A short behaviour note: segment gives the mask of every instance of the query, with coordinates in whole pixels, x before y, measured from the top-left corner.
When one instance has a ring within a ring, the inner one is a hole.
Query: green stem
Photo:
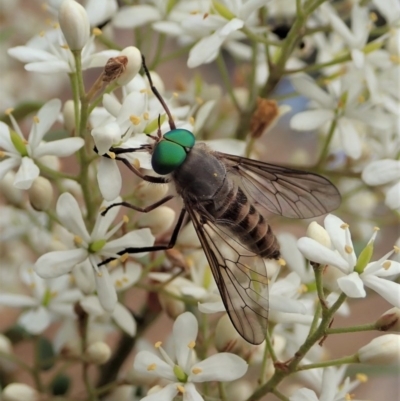
[[[281,47],[282,46],[282,42],[274,41],[269,40],[261,36],[259,36],[255,34],[249,29],[245,27],[244,26],[241,30],[246,36],[254,42],[258,43],[262,43],[271,46]]]
[[[332,120],[330,128],[322,150],[319,158],[316,164],[317,169],[322,167],[329,153],[329,147],[334,135],[337,123],[336,119],[335,119],[333,120]]]
[[[224,383],[220,382],[218,382],[218,387],[220,399],[222,401],[226,401],[228,400],[226,392]]]
[[[273,394],[282,401],[290,401],[288,397],[287,397],[283,394],[277,390],[275,389],[276,390],[272,391]]]
[[[95,218],[95,214],[97,210],[92,203],[92,189],[90,188],[89,171],[89,165],[87,162],[87,156],[85,146],[83,146],[78,152],[80,167],[79,181],[81,185],[82,191],[87,213],[87,221],[90,228],[93,226]],[[86,94],[83,80],[81,58],[81,51],[74,51],[73,53],[75,61],[78,87],[81,107],[80,114],[78,136],[86,140],[87,136],[87,123],[89,115],[88,110],[88,101]]]
[[[322,310],[322,314],[324,315],[328,311],[328,307],[327,307],[325,295],[323,286],[322,277],[323,268],[325,268],[321,265],[318,265],[314,267],[314,272],[317,291],[318,296]]]
[[[154,70],[158,65],[160,61],[161,56],[163,51],[166,39],[166,35],[164,34],[160,34],[159,33],[158,38],[157,46],[154,58],[151,64],[150,65],[150,70]]]
[[[308,364],[297,367],[297,371],[301,371],[319,368],[321,368],[333,366],[340,366],[344,364],[360,363],[359,362],[357,355],[351,355],[353,356],[348,356],[341,358],[340,358],[333,360],[325,361],[317,363]]]
[[[336,301],[323,317],[319,326],[315,332],[309,336],[303,344],[299,348],[290,361],[282,369],[276,364],[276,371],[270,380],[255,391],[246,401],[257,401],[267,394],[273,392],[281,381],[288,376],[298,370],[298,366],[304,357],[314,344],[315,344],[326,335],[326,331],[334,315],[346,299],[346,295],[342,293]]]
[[[288,75],[293,74],[301,72],[305,73],[317,71],[330,66],[343,63],[351,60],[351,56],[349,54],[334,59],[330,61],[324,63],[316,64],[312,64],[302,68],[289,70],[285,70],[283,74]]]
[[[220,74],[224,83],[225,87],[232,102],[240,114],[241,108],[237,100],[233,91],[233,88],[231,84],[231,80],[225,62],[221,53],[219,53],[216,62],[217,60],[217,65],[219,69]]]
[[[366,331],[371,331],[378,330],[374,322],[370,324],[368,324],[356,326],[347,327],[333,328],[328,328],[326,331],[326,335],[336,334],[349,333],[354,333]]]

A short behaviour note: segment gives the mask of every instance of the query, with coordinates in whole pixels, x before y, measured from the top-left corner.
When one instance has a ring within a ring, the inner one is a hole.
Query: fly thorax
[[[226,177],[226,170],[225,166],[212,152],[205,144],[196,144],[187,155],[185,162],[174,171],[173,176],[178,192],[186,197],[201,201],[210,200],[220,191],[224,184]]]

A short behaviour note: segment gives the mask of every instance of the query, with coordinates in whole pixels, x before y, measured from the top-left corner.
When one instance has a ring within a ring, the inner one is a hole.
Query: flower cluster
[[[20,7],[20,1],[4,1],[1,18],[7,26],[0,46],[8,51],[2,65],[0,128],[0,307],[3,318],[0,324],[0,398],[5,401],[67,398],[110,401],[193,400],[221,399],[235,401],[258,400],[271,393],[283,401],[368,399],[367,375],[349,373],[346,366],[384,365],[393,370],[400,364],[400,238],[396,237],[400,207],[400,5],[398,1],[256,0],[143,0],[121,4],[115,0],[48,0],[42,9]],[[227,168],[221,189],[237,190],[237,201],[197,193],[221,177],[202,177],[208,161],[200,160],[198,170],[190,172],[187,185],[173,186],[192,145],[184,134],[192,132],[198,149],[206,149]],[[314,218],[291,225],[287,219],[271,219],[270,211],[278,216]],[[157,175],[156,163],[176,166],[173,174]],[[346,332],[358,337],[346,350],[338,338]],[[242,157],[286,163],[291,168],[246,161]],[[21,352],[18,342],[29,343],[29,358]],[[364,331],[379,332],[371,342],[362,337]],[[214,70],[219,74],[218,85],[207,82]],[[392,398],[390,385],[380,397]],[[264,240],[270,248],[254,252]],[[45,12],[47,24],[37,33]],[[78,364],[82,374],[79,378],[72,372]],[[167,153],[156,147],[163,140]],[[362,317],[354,316],[363,304]],[[175,135],[162,137],[176,127]],[[275,259],[262,258],[269,251]],[[176,165],[176,148],[181,158]]]

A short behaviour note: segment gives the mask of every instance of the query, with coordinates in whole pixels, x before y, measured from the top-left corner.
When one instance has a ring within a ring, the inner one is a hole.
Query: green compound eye
[[[185,129],[175,129],[170,131],[164,135],[164,139],[175,143],[184,147],[192,148],[194,146],[195,142],[195,138],[192,132],[189,131]]]
[[[155,172],[161,175],[165,175],[171,173],[185,161],[187,154],[185,148],[192,148],[195,143],[195,137],[190,131],[183,129],[174,129],[165,134],[163,138],[155,147],[151,160],[152,166]]]
[[[168,141],[162,140],[156,146],[153,153],[151,162],[153,168],[155,172],[161,175],[165,175],[170,173],[173,171],[183,163],[187,155],[185,150],[182,146],[172,142]]]

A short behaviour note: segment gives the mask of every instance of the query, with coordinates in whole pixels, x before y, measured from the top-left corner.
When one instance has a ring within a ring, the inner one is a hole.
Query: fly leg
[[[142,248],[134,247],[130,247],[120,251],[117,254],[121,256],[127,254],[133,254],[145,252],[149,252],[158,251],[172,249],[175,245],[178,235],[183,223],[186,211],[183,207],[180,213],[178,220],[175,226],[170,239],[168,243],[161,244],[157,244],[153,246],[147,247],[140,247]],[[105,260],[98,265],[99,266],[104,265],[116,259],[112,257]]]
[[[114,203],[110,205],[104,210],[101,213],[102,216],[105,216],[108,211],[112,208],[116,206],[124,206],[139,212],[146,213],[147,213],[155,209],[170,200],[174,197],[173,195],[169,195],[152,204],[146,207],[142,208],[125,201],[119,202]]]

